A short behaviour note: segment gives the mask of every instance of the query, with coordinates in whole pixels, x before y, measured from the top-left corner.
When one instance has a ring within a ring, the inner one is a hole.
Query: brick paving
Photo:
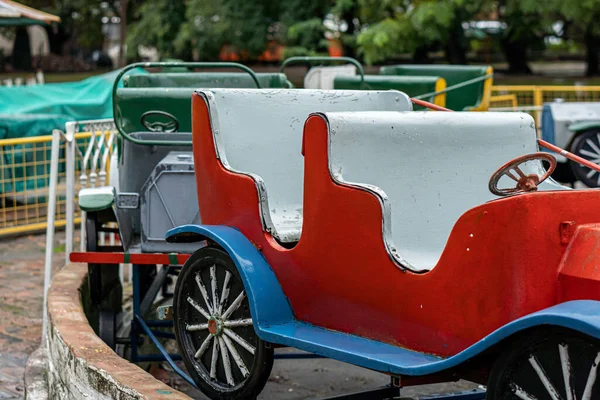
[[[45,239],[45,235],[34,235],[15,238],[6,238],[0,239],[0,400],[23,398],[24,394],[23,374],[28,357],[40,344],[41,337]],[[64,264],[64,255],[61,251],[60,243],[64,242],[64,234],[60,233],[56,236],[55,254],[53,262],[55,270]]]

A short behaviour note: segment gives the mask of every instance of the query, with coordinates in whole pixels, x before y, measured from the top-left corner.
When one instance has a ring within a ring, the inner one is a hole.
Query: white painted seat
[[[301,152],[303,126],[308,116],[315,112],[342,111],[403,111],[412,109],[411,102],[405,94],[395,91],[333,91],[290,89],[213,89],[196,91],[208,103],[213,136],[216,146],[217,155],[225,167],[233,171],[249,175],[255,180],[261,201],[259,205],[264,229],[280,241],[288,243],[299,241],[302,225],[303,159]]]
[[[303,87],[309,89],[324,89],[329,90],[334,89],[334,81],[337,76],[356,76],[356,66],[349,64],[347,65],[323,66],[314,67],[309,70],[304,78]]]
[[[497,197],[489,192],[488,183],[491,176],[498,168],[515,157],[538,151],[533,118],[524,113],[432,112],[393,113],[387,112],[365,112],[361,113],[326,113],[330,131],[329,168],[333,179],[339,182],[361,187],[382,199],[384,217],[383,226],[384,241],[389,253],[398,263],[411,270],[419,272],[431,270],[438,262],[454,224],[463,213],[474,207]],[[543,173],[543,165],[537,160],[526,164],[521,169],[526,173]],[[540,186],[540,190],[565,189],[549,179]],[[509,178],[501,178],[500,187],[508,187]]]

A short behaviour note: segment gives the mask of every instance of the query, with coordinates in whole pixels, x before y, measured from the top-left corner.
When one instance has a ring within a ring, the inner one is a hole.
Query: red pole
[[[428,108],[432,110],[439,111],[454,111],[432,103],[417,99],[411,98],[411,100],[414,104]]]
[[[549,143],[541,139],[538,139],[538,143],[540,146],[553,151],[573,161],[583,165],[596,171],[600,172],[600,166],[574,154],[563,149],[559,147]]]

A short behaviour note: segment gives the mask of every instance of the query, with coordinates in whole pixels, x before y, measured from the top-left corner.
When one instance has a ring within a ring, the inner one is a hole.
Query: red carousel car
[[[290,90],[215,89],[197,91],[193,96],[193,149],[201,224],[177,227],[166,235],[169,242],[198,242],[198,249],[188,260],[179,275],[174,302],[175,331],[184,361],[196,384],[213,399],[253,398],[263,389],[273,362],[273,346],[293,347],[391,375],[400,385],[466,379],[487,385],[487,399],[599,400],[600,386],[597,379],[600,350],[600,194],[595,190],[569,190],[548,178],[557,163],[549,153],[539,152],[533,118],[523,113],[413,112],[410,99],[401,92]]]

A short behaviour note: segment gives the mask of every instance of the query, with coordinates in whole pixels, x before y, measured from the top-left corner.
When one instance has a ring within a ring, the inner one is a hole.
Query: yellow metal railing
[[[46,226],[50,172],[50,164],[52,141],[52,135],[35,137],[0,140],[0,236],[4,236],[44,230]],[[64,183],[66,174],[65,167],[65,142],[61,140],[58,175],[59,180],[56,205],[56,221],[55,226],[60,227],[64,226],[66,222],[66,203]],[[80,149],[86,149],[92,133],[76,133],[75,138],[77,145]],[[81,169],[81,163],[78,159],[75,163],[75,177],[79,176]],[[79,209],[75,206],[75,212],[76,222],[79,218]],[[75,193],[79,190],[80,185],[76,178]]]
[[[490,110],[494,110],[512,108],[519,110],[530,111],[533,115],[538,116],[544,103],[551,102],[560,99],[565,102],[600,102],[600,86],[581,86],[577,85],[571,86],[562,85],[558,86],[544,85],[537,86],[529,85],[498,85],[492,87],[492,97],[490,103]]]
[[[557,99],[561,99],[566,102],[593,102],[600,101],[600,86],[581,86],[577,85],[571,86],[554,86],[548,85],[544,86],[522,85],[497,85],[492,88],[493,102],[497,96],[511,94],[516,95],[518,106],[541,106],[546,102],[551,102]]]

